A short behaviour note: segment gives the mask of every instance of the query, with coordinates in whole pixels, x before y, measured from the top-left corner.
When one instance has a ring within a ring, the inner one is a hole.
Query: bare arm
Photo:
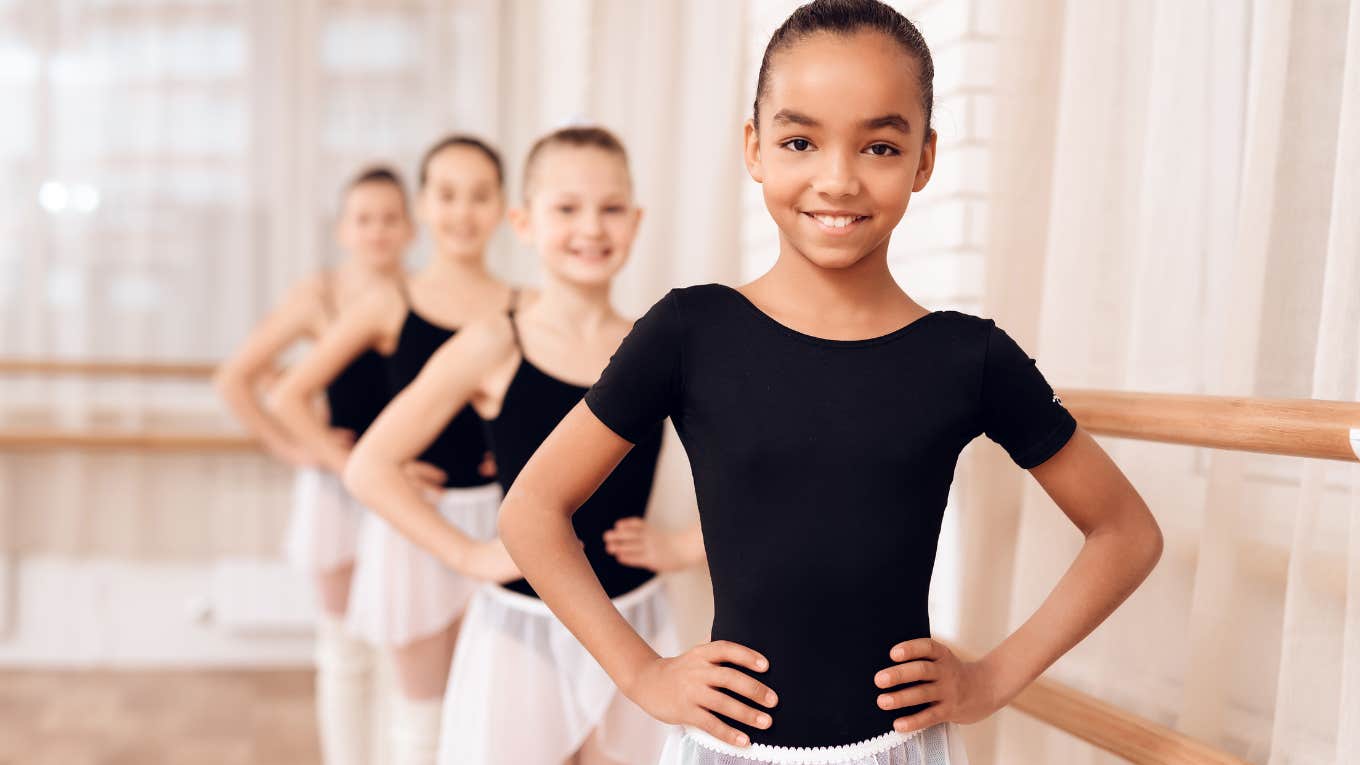
[[[978,662],[961,664],[936,642],[928,639],[909,641],[892,648],[892,660],[902,662],[879,673],[874,680],[881,689],[916,680],[936,681],[881,696],[883,708],[892,709],[933,701],[942,702],[898,722],[902,732],[927,727],[941,721],[974,722],[1005,706],[1053,663],[1093,631],[1147,578],[1161,556],[1163,542],[1160,528],[1139,494],[1098,443],[1079,426],[1069,442],[1049,459],[1030,472],[1085,537],[1083,548],[1045,601],[1025,623]],[[939,666],[926,668],[926,660]]]
[[[259,440],[268,452],[289,464],[300,465],[310,461],[310,456],[281,423],[267,411],[260,399],[259,390],[264,378],[273,370],[273,361],[283,351],[300,339],[308,336],[321,308],[316,284],[309,281],[294,286],[281,304],[255,326],[240,347],[217,370],[214,377],[214,387],[240,423]]]
[[[1070,442],[1053,457],[1030,471],[1047,493],[1085,537],[1084,546],[1053,590],[1032,616],[983,660],[996,667],[1001,701],[1008,702],[1066,652],[1087,636],[1138,588],[1159,561],[1164,544],[1160,528],[1142,498],[1113,461],[1090,435],[1079,427]]]
[[[322,466],[338,474],[342,472],[351,449],[334,438],[326,424],[315,417],[312,402],[346,367],[365,350],[379,347],[385,338],[396,333],[394,324],[401,312],[402,298],[394,286],[385,285],[376,288],[351,310],[344,312],[306,357],[289,371],[279,383],[270,399],[272,411],[287,428],[318,460]]]
[[[403,466],[416,459],[473,397],[489,373],[514,356],[514,345],[509,326],[501,320],[468,326],[440,347],[415,379],[384,410],[355,446],[344,473],[345,484],[357,499],[392,523],[399,531],[456,570],[474,577],[505,581],[519,577],[518,570],[497,540],[488,547],[477,543],[441,516],[436,508],[405,476]]]
[[[762,729],[771,725],[769,715],[720,692],[718,687],[730,689],[768,707],[778,702],[774,692],[745,673],[719,665],[727,661],[762,673],[769,667],[766,659],[751,649],[724,641],[705,644],[674,658],[661,658],[631,627],[608,598],[575,537],[570,518],[631,449],[632,445],[602,424],[583,402],[575,407],[541,445],[515,481],[501,508],[500,529],[505,545],[543,601],[590,652],[629,698],[661,721],[693,725],[737,746],[748,745],[747,737],[719,720],[714,711]]]

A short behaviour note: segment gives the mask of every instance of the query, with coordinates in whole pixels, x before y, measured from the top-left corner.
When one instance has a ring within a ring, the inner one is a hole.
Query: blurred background
[[[312,597],[280,557],[292,475],[248,446],[205,377],[295,280],[339,259],[331,236],[342,183],[367,163],[392,162],[412,181],[424,147],[452,130],[483,135],[505,153],[515,200],[522,157],[537,135],[575,119],[614,129],[628,146],[646,219],[615,301],[636,315],[674,285],[749,280],[774,262],[777,233],[740,161],[740,138],[765,40],[797,3],[775,0],[0,0],[0,680],[0,762],[315,762],[310,695]],[[919,303],[997,318],[1064,394],[1098,390],[1355,402],[1360,386],[1360,0],[902,0],[892,3],[919,24],[935,55],[938,169],[895,233],[890,257],[896,278]],[[1129,603],[1047,675],[1054,682],[1220,750],[1230,763],[1360,763],[1360,460],[1267,454],[1100,437],[1147,500],[1168,537],[1161,566]],[[1082,538],[1034,483],[985,440],[969,447],[957,473],[931,597],[935,632],[975,651],[987,651],[1031,614],[1075,555]],[[967,730],[975,764],[1129,762],[1069,725],[1011,708]],[[657,496],[660,523],[679,526],[694,518],[687,463],[672,433]],[[703,574],[674,576],[690,640],[704,640],[711,608]],[[532,284],[535,260],[502,229],[489,257],[499,275]],[[1360,415],[1337,408],[1319,426],[1347,428],[1360,450]]]

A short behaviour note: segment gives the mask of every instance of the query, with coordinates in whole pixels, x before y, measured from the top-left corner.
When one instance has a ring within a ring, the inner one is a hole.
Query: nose
[[[587,210],[579,217],[579,232],[583,235],[589,237],[600,237],[603,233],[603,224],[601,212],[597,210]]]
[[[844,152],[822,151],[823,159],[812,182],[812,189],[819,194],[829,197],[847,197],[857,195],[860,190],[860,183],[857,174],[854,158]]]

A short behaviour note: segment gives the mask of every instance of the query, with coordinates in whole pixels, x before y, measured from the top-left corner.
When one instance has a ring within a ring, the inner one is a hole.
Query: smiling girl
[[[1078,427],[1030,358],[993,321],[953,311],[932,311],[918,304],[893,280],[888,267],[888,243],[913,194],[926,186],[935,165],[937,138],[930,126],[933,67],[928,48],[914,25],[876,0],[819,0],[798,9],[772,36],[760,70],[753,118],[745,125],[745,161],[780,232],[780,255],[770,271],[739,289],[711,284],[672,291],[637,322],[599,380],[526,465],[502,505],[500,529],[507,548],[542,599],[603,665],[626,695],[660,720],[685,726],[671,740],[662,762],[690,765],[726,763],[953,763],[965,761],[956,723],[974,722],[994,713],[1108,616],[1145,579],[1161,553],[1161,533],[1141,498],[1096,442]],[[1029,471],[1086,537],[1086,545],[1048,599],[1024,625],[977,662],[964,662],[931,636],[926,600],[948,491],[960,451],[982,433],[1003,446],[1016,464]],[[714,592],[713,641],[674,657],[659,655],[619,615],[597,583],[571,532],[571,514],[644,436],[669,415],[691,459]]]
[[[534,450],[595,380],[631,325],[609,302],[612,278],[626,262],[642,212],[634,205],[626,154],[616,136],[596,126],[558,129],[536,142],[526,161],[524,207],[510,211],[516,232],[536,249],[545,274],[542,291],[504,314],[476,323],[445,344],[358,444],[345,476],[348,487],[401,531],[456,570],[492,582],[477,593],[465,619],[446,694],[440,761],[449,765],[543,764],[624,765],[656,761],[666,729],[620,695],[606,674],[538,599],[498,540],[478,541],[444,519],[403,480],[401,466],[423,449],[454,413],[470,403],[488,424],[502,485],[510,486]],[[655,650],[674,651],[677,643],[665,593],[652,571],[623,564],[605,550],[604,533],[621,519],[644,515],[660,449],[661,428],[652,426],[573,518],[575,546],[584,553],[592,576],[617,611]]]
[[[405,188],[398,174],[386,167],[373,167],[357,175],[345,189],[335,236],[348,257],[336,268],[301,281],[217,372],[216,386],[239,420],[257,437],[272,455],[298,468],[286,545],[289,562],[312,575],[320,605],[316,650],[317,668],[316,684],[317,718],[324,761],[329,765],[346,765],[367,761],[370,706],[370,647],[348,635],[342,624],[348,607],[362,508],[342,487],[338,475],[319,466],[319,460],[268,413],[257,391],[277,356],[301,338],[315,341],[376,286],[402,279],[402,257],[413,235]],[[371,353],[353,359],[325,389],[330,436],[343,446],[350,443],[367,428],[388,400],[379,357]]]
[[[434,241],[431,262],[417,275],[374,290],[338,320],[306,358],[288,372],[272,398],[279,417],[316,454],[325,468],[342,474],[352,446],[327,437],[326,428],[311,414],[310,401],[356,358],[372,350],[381,355],[389,401],[412,381],[436,349],[462,327],[490,314],[503,313],[512,291],[487,271],[484,252],[504,213],[502,166],[498,154],[479,139],[452,135],[429,148],[421,164],[417,213]],[[347,622],[353,633],[385,649],[394,661],[400,692],[389,732],[396,765],[433,762],[436,750],[442,698],[459,617],[478,584],[454,572],[371,513],[364,518]],[[481,419],[468,408],[453,415],[424,451],[403,465],[403,473],[412,484],[436,493],[441,514],[473,535],[491,536],[501,493],[489,464]]]

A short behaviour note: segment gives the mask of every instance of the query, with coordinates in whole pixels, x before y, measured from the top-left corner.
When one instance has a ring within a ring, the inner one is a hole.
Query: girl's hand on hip
[[[612,529],[604,533],[605,550],[625,565],[660,572],[673,571],[684,567],[684,560],[675,547],[673,535],[656,527],[639,517],[629,517],[618,520]]]
[[[930,703],[928,708],[894,720],[894,730],[905,734],[944,722],[970,723],[979,721],[996,711],[989,670],[979,662],[963,662],[944,644],[930,638],[923,638],[898,644],[891,649],[890,656],[897,664],[879,671],[874,678],[874,685],[883,690],[908,683],[917,683],[912,687],[881,693],[877,701],[879,708],[890,710]]]
[[[750,744],[747,735],[724,723],[717,714],[760,729],[769,728],[773,721],[769,714],[720,691],[725,688],[765,707],[774,707],[778,700],[774,692],[756,679],[734,668],[722,666],[725,662],[762,673],[768,669],[768,659],[751,649],[729,641],[715,641],[700,645],[676,657],[654,659],[641,669],[625,694],[655,718],[663,722],[694,727],[732,745],[743,747]]]

